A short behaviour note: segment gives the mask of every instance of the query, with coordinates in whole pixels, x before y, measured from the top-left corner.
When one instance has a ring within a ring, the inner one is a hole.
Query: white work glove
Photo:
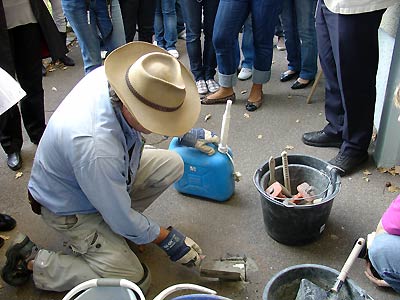
[[[170,232],[168,235],[159,245],[167,254],[172,261],[180,263],[188,267],[199,266],[201,262],[201,258],[202,250],[192,239],[187,237],[175,229],[171,227],[167,228]]]
[[[179,138],[179,143],[184,146],[193,147],[209,155],[213,155],[215,152],[214,148],[206,144],[214,144],[217,146],[220,140],[218,136],[214,132],[201,128],[192,128],[191,130]]]

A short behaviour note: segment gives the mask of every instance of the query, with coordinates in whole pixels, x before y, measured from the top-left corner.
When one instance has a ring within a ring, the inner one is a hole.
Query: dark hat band
[[[172,112],[178,110],[183,104],[183,102],[177,106],[175,107],[167,107],[156,104],[150,101],[138,93],[134,88],[131,83],[129,79],[129,69],[128,69],[125,76],[125,79],[129,89],[134,96],[140,101],[144,104],[154,109],[165,112]]]

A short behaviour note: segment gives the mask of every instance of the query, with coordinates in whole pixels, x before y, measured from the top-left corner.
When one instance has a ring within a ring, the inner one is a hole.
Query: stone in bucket
[[[332,288],[328,291],[326,291],[322,288],[307,279],[301,279],[300,287],[295,300],[361,300],[366,299],[362,296],[349,299],[345,296],[340,297],[340,290],[343,284],[352,265],[358,256],[366,241],[362,238],[359,238],[355,244],[340,273],[337,279]]]

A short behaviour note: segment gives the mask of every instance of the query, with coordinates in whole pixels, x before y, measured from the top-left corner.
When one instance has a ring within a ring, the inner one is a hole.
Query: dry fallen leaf
[[[399,187],[392,185],[388,187],[388,191],[392,193],[395,193],[400,192],[400,187]]]
[[[56,87],[52,87],[53,92],[54,91],[57,91],[57,88]]]
[[[272,61],[272,64],[276,63],[274,62],[276,61]]]
[[[292,99],[292,95],[288,95],[287,99],[288,97],[288,99]]]
[[[299,121],[297,118],[296,123],[300,123],[300,119]]]
[[[319,115],[320,116],[323,114],[320,112]]]
[[[363,174],[367,176],[372,174],[369,170],[365,170],[364,169]]]
[[[400,166],[395,166],[395,172],[396,174],[400,174]]]
[[[372,136],[371,140],[372,138],[372,141],[376,141],[377,136],[377,132],[373,132]]]
[[[250,118],[250,115],[248,113],[244,113],[244,117],[246,118]]]
[[[257,138],[259,139],[262,139],[263,136],[260,134],[260,136],[259,134]]]
[[[285,150],[293,150],[294,148],[294,146],[288,145],[286,145]]]
[[[244,94],[248,93],[247,92],[247,90],[243,90],[239,93]]]
[[[65,66],[61,69],[66,70],[69,68],[66,66]]]
[[[0,238],[3,238],[5,240],[9,240],[9,236],[1,235],[0,234]]]
[[[17,179],[23,176],[23,173],[21,172],[17,172],[15,175],[15,179]]]
[[[367,176],[364,176],[361,178],[367,182],[371,181],[370,180]]]
[[[397,174],[399,174],[400,170],[395,168],[397,167],[398,169],[398,166],[390,168],[386,168],[382,167],[377,168],[378,172],[383,173],[389,173],[394,176]]]
[[[211,114],[207,114],[204,119],[204,120],[206,123],[208,119],[209,120],[211,118]]]

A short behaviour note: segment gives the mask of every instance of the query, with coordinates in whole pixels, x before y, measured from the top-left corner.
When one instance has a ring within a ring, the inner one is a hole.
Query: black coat
[[[63,38],[59,32],[45,4],[42,0],[30,0],[31,7],[34,15],[41,29],[42,37],[53,60],[63,57],[68,51]],[[2,1],[0,0],[0,66],[14,77],[15,71],[8,34]]]

